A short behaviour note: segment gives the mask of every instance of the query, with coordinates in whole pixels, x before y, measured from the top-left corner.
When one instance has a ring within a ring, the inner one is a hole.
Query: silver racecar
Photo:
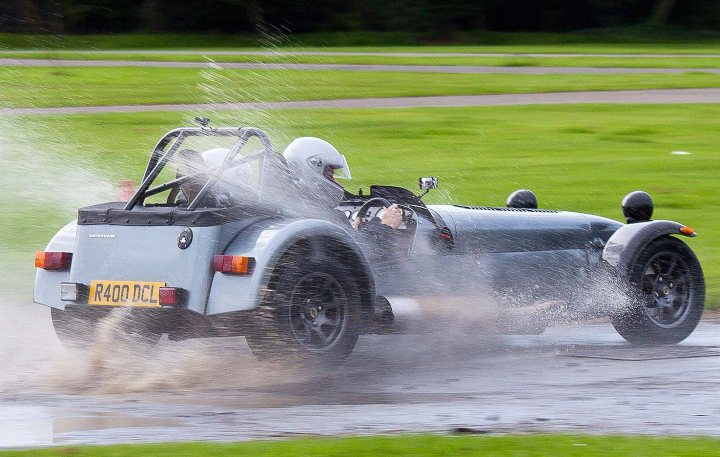
[[[538,208],[535,196],[525,189],[511,194],[506,207],[424,204],[421,196],[400,187],[372,186],[367,195],[345,193],[337,208],[319,208],[315,199],[297,186],[297,178],[263,131],[253,128],[178,128],[166,134],[153,149],[139,188],[128,202],[109,202],[79,209],[77,219],[60,230],[36,257],[35,302],[51,307],[53,323],[61,341],[89,345],[95,324],[113,309],[127,308],[128,330],[154,340],[166,333],[170,339],[244,335],[253,352],[263,357],[290,356],[335,360],[349,355],[361,334],[399,331],[406,316],[431,315],[439,323],[459,308],[446,305],[450,297],[462,297],[462,308],[482,307],[490,300],[521,320],[517,332],[541,332],[548,323],[547,310],[554,316],[609,316],[621,336],[633,343],[676,343],[687,337],[699,323],[705,300],[704,276],[696,256],[679,237],[695,237],[695,231],[674,221],[652,220],[652,199],[643,192],[632,193],[622,202],[627,224],[597,216]],[[402,223],[395,229],[376,223],[380,213],[395,203],[403,210]],[[437,178],[420,178],[420,187],[426,192],[437,186]]]

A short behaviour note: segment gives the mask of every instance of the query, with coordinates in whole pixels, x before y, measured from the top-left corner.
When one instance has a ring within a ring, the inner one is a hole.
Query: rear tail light
[[[159,302],[161,306],[176,306],[178,303],[178,289],[173,287],[159,287]]]
[[[255,264],[255,259],[251,257],[226,255],[215,255],[213,261],[213,269],[217,272],[241,274],[245,274],[247,275],[252,274]]]
[[[67,270],[70,268],[72,257],[72,253],[66,252],[52,252],[38,251],[35,256],[35,267],[47,270]]]

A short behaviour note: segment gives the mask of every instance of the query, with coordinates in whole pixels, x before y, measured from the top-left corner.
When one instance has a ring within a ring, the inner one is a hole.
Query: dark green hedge
[[[191,32],[220,33],[254,32],[263,27],[274,27],[295,32],[352,31],[393,31],[419,33],[440,38],[467,30],[561,32],[584,29],[646,25],[666,25],[714,31],[720,30],[720,0],[405,0],[162,0],[3,0],[0,4],[0,31],[31,33]]]

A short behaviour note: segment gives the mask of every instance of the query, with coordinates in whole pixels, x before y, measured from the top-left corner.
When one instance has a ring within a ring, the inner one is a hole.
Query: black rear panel
[[[111,202],[91,206],[79,209],[78,214],[78,225],[118,225],[141,226],[168,226],[175,225],[196,227],[220,225],[225,223],[250,217],[247,208],[237,206],[225,208],[198,208],[192,211],[185,208],[162,206],[135,207],[131,210],[124,210],[125,202]],[[252,215],[257,216],[260,211],[254,206]]]

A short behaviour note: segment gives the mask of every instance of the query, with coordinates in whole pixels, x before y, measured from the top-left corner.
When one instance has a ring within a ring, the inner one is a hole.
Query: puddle
[[[0,416],[0,447],[17,447],[49,445],[53,444],[53,421],[51,409],[38,406],[7,406],[3,405],[1,409],[2,413]]]
[[[52,427],[55,434],[64,433],[107,429],[137,427],[143,428],[150,427],[176,427],[184,425],[181,421],[169,419],[151,418],[146,418],[127,415],[120,415],[104,413],[90,413],[86,412],[79,416],[60,417],[53,419]]]
[[[574,347],[566,353],[559,354],[563,356],[581,358],[593,358],[610,360],[629,361],[666,360],[686,358],[715,357],[720,356],[720,350],[717,348],[702,346],[674,346],[646,347],[628,346],[587,347]]]
[[[60,412],[56,409],[40,406],[25,406],[4,405],[0,407],[0,448],[32,447],[58,444],[58,434],[81,434],[85,432],[100,430],[138,428],[143,430],[154,427],[160,427],[176,429],[185,425],[182,421],[169,418],[140,417],[127,414],[117,414],[88,411]]]

